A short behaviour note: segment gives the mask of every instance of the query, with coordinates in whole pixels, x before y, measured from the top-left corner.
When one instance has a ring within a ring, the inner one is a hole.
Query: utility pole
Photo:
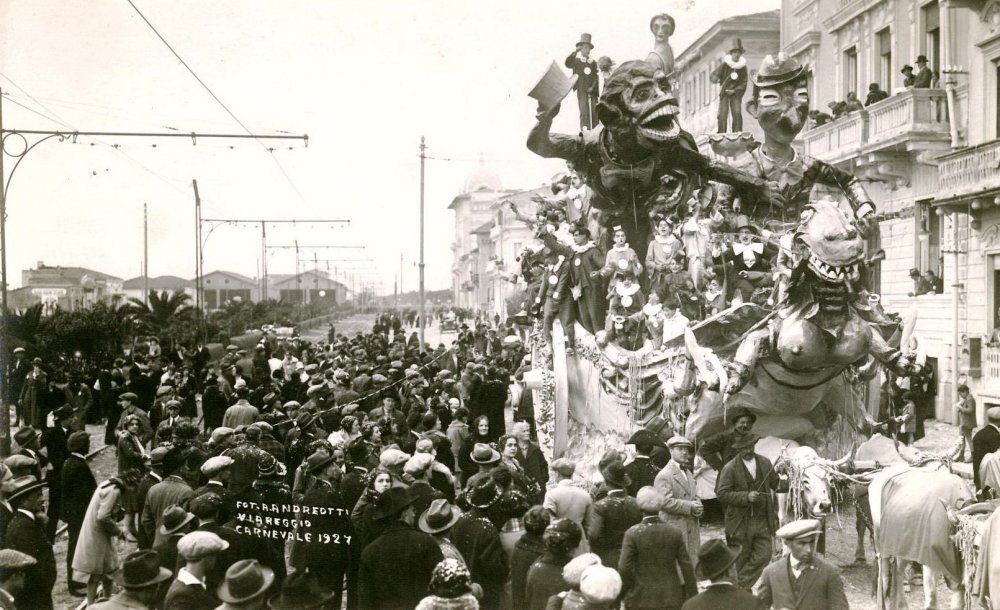
[[[266,225],[263,219],[260,223],[261,227],[261,252],[262,266],[261,301],[266,301],[268,296],[267,281],[267,261],[266,252],[267,248],[266,243]]]
[[[200,197],[197,184],[197,179],[192,180],[195,199],[195,263],[196,267],[195,282],[195,300],[196,304],[199,333],[203,333],[203,318],[201,280],[202,271],[201,266],[201,224],[200,220],[201,208]]]
[[[420,224],[419,281],[419,332],[420,347],[421,351],[425,351],[425,328],[426,324],[425,313],[425,296],[424,292],[425,272],[424,247],[424,209],[425,187],[425,170],[426,146],[424,136],[421,136],[420,145]]]
[[[399,293],[401,297],[403,290],[403,255],[401,252],[400,257],[400,261],[399,284]],[[397,301],[397,307],[398,305],[398,299]]]
[[[7,183],[5,177],[4,165],[2,109],[2,90],[0,90],[0,245],[0,274],[2,278],[0,282],[0,333],[0,404],[3,404],[3,410],[0,414],[0,456],[10,456],[10,413],[7,399],[8,389],[8,363],[7,359],[8,349],[8,278],[6,262],[7,251],[5,230],[6,220],[6,191]]]
[[[148,259],[148,220],[147,205],[145,202],[143,205],[144,229],[144,245],[143,268],[144,296],[144,303],[149,307],[149,292]]]

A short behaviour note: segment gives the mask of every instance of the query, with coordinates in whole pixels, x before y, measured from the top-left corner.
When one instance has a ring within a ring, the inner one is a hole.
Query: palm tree
[[[163,291],[158,294],[151,289],[148,299],[148,304],[136,298],[130,298],[125,307],[135,322],[138,330],[152,334],[160,335],[168,331],[171,325],[179,320],[189,319],[194,315],[194,310],[189,303],[191,299],[190,295],[182,292],[176,292],[170,293]],[[165,337],[160,337],[161,342]]]
[[[3,320],[15,345],[9,347],[24,347],[30,350],[36,347],[43,320],[43,303],[38,303],[26,309],[19,314],[8,311],[4,313]]]

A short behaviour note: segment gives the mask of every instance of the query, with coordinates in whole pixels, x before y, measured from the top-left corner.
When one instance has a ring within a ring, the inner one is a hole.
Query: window
[[[513,249],[514,257],[519,257],[522,249],[522,242],[516,241],[514,242],[513,243]]]
[[[858,59],[856,47],[851,47],[843,52],[842,98],[846,98],[847,93],[852,92],[858,92]]]
[[[877,76],[878,82],[885,91],[891,92],[894,72],[892,57],[892,39],[890,27],[887,27],[876,34],[876,41],[878,56]]]
[[[931,270],[940,276],[942,270],[940,241],[941,237],[941,217],[937,215],[931,204],[931,200],[916,202],[915,222],[917,231],[914,266],[923,271]]]
[[[922,20],[924,27],[923,54],[927,56],[930,69],[937,71],[940,67],[940,11],[937,1],[922,8],[921,11]]]

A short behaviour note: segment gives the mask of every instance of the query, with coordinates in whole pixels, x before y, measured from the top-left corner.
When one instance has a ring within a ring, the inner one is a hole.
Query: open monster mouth
[[[856,280],[860,279],[860,260],[841,265],[834,265],[818,259],[815,255],[811,255],[808,261],[809,268],[820,278],[828,281],[839,282],[846,280]]]
[[[639,133],[650,140],[665,141],[676,138],[680,132],[680,128],[675,119],[679,109],[675,102],[668,100],[647,113],[640,121],[638,128]]]

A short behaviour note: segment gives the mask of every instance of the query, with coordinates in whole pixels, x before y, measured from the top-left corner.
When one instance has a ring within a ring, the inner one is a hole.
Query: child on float
[[[595,279],[598,275],[611,279],[610,284],[613,288],[626,271],[631,271],[633,282],[642,274],[643,268],[636,253],[628,244],[626,233],[620,225],[615,225],[613,229],[613,246],[607,253],[604,267],[598,272],[592,272],[591,277]]]
[[[631,268],[627,268],[618,275],[618,280],[613,282],[609,295],[609,306],[605,329],[609,341],[613,341],[617,333],[623,330],[625,319],[639,320],[643,308],[646,304],[646,298],[638,282],[635,274]]]
[[[674,233],[674,225],[670,218],[663,215],[657,215],[654,219],[655,232],[654,239],[649,242],[645,262],[649,282],[649,289],[651,293],[659,289],[664,283],[668,274],[672,272],[669,262],[682,256],[683,250],[683,244]]]

